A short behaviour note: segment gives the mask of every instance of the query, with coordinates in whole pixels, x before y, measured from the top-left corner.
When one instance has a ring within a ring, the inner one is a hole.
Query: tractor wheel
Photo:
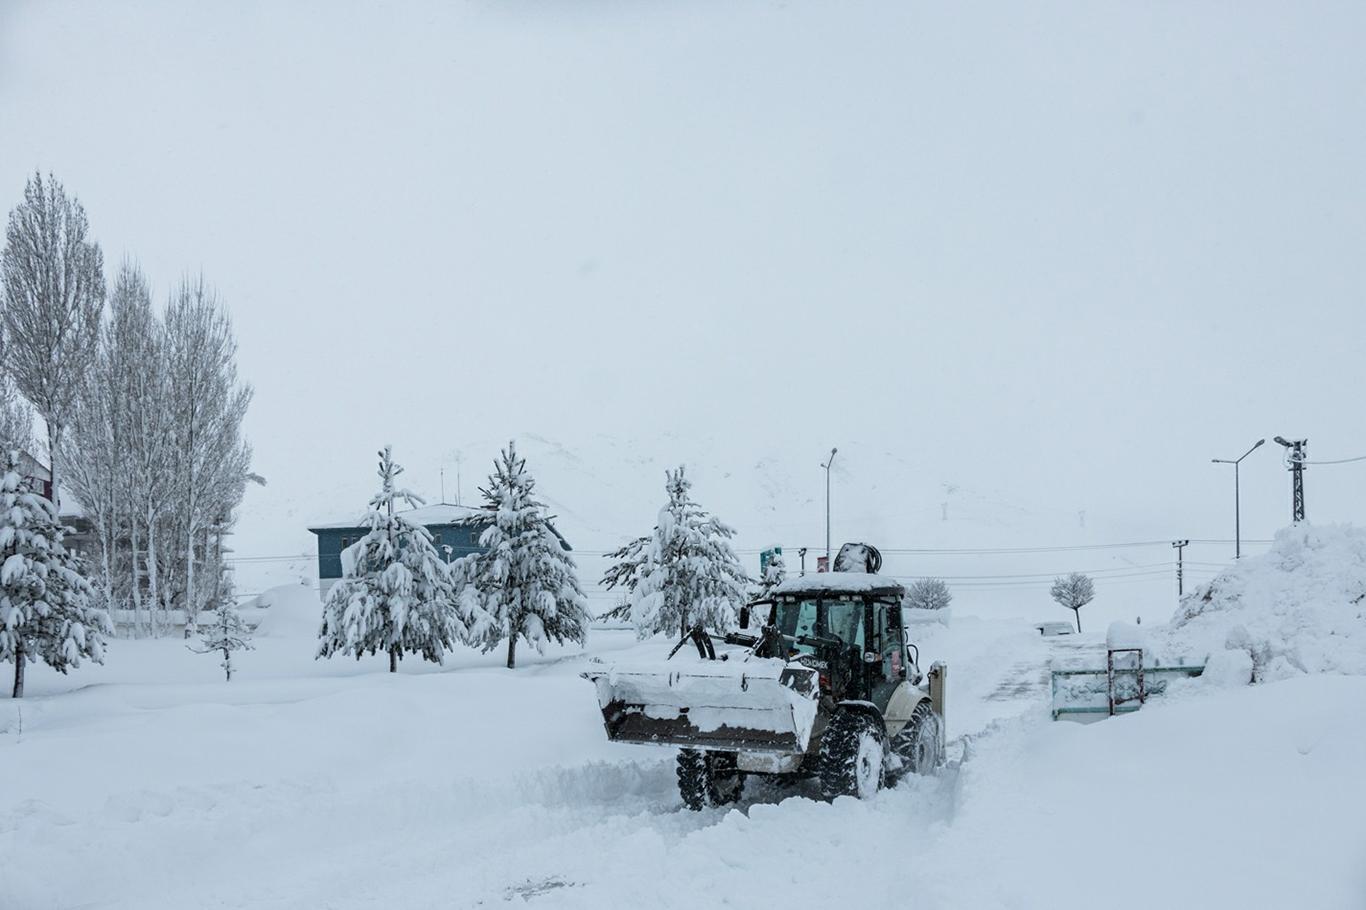
[[[899,734],[892,740],[892,749],[902,761],[904,771],[917,774],[932,773],[942,760],[944,746],[942,723],[928,702],[921,702],[914,711],[911,719]]]
[[[692,749],[684,749],[679,752],[677,762],[677,777],[680,796],[688,810],[699,811],[709,806],[723,806],[737,801],[742,793],[745,775],[737,769],[735,753],[703,751]]]
[[[823,794],[830,799],[843,795],[851,795],[863,799],[871,798],[882,788],[885,779],[886,749],[884,732],[876,721],[867,715],[852,711],[841,711],[835,715],[825,729],[820,746],[820,781]]]

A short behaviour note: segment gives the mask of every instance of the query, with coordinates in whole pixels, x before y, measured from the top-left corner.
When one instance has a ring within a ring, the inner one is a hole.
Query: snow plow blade
[[[614,666],[585,671],[581,676],[595,683],[609,741],[669,745],[727,751],[805,753],[816,713],[819,690],[816,671],[769,658],[744,661],[709,661],[691,664],[671,672],[654,665],[647,667]]]

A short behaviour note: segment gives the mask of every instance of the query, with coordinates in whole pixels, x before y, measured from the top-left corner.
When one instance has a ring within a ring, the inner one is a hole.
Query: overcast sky
[[[1366,211],[1366,10],[1362,3],[1029,3],[779,2],[85,3],[0,1],[0,207],[12,207],[34,168],[55,173],[84,202],[111,269],[125,255],[139,259],[162,294],[185,271],[202,271],[228,301],[241,342],[241,371],[257,388],[248,428],[270,490],[249,501],[244,527],[335,517],[273,513],[269,503],[297,498],[320,510],[329,490],[368,490],[374,447],[392,441],[434,494],[436,465],[467,442],[535,432],[573,447],[603,434],[650,448],[703,446],[712,465],[770,454],[812,469],[832,443],[892,449],[934,481],[970,479],[1029,499],[1104,510],[1149,533],[1231,534],[1231,477],[1208,459],[1235,456],[1261,435],[1308,435],[1313,457],[1366,455],[1362,416]],[[1245,524],[1265,536],[1288,517],[1288,485],[1277,446],[1246,463]],[[1311,518],[1350,520],[1366,505],[1366,464],[1314,470],[1308,481]]]

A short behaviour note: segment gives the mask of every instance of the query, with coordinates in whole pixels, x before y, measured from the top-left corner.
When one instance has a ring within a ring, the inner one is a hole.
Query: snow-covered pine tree
[[[675,472],[666,472],[669,502],[660,510],[656,527],[635,576],[636,583],[632,593],[630,618],[642,638],[660,632],[685,634],[697,624],[718,631],[728,631],[738,624],[737,608],[745,602],[745,590],[750,581],[729,542],[735,531],[703,510],[692,499],[683,466]]]
[[[1094,596],[1094,587],[1091,577],[1081,573],[1072,573],[1067,576],[1055,578],[1050,593],[1053,599],[1062,606],[1073,611],[1076,621],[1078,633],[1082,632],[1079,615],[1080,608],[1090,603]]]
[[[606,554],[604,558],[614,561],[606,571],[600,583],[604,589],[611,590],[622,587],[622,599],[619,604],[602,615],[600,619],[605,620],[628,621],[631,615],[631,596],[639,580],[642,567],[648,560],[651,537],[645,536],[634,539],[616,550]]]
[[[780,549],[775,547],[772,551],[762,573],[759,596],[764,597],[770,596],[775,588],[786,580],[786,572],[785,563]]]
[[[23,696],[25,664],[38,659],[62,673],[79,665],[83,657],[102,664],[105,635],[111,631],[107,613],[90,605],[91,585],[82,573],[81,560],[63,546],[64,529],[58,520],[55,507],[20,475],[18,450],[11,450],[4,455],[3,474],[0,478],[0,661],[14,661],[15,673],[12,694],[16,699]]]
[[[401,500],[415,507],[423,501],[411,492],[395,488],[395,479],[403,470],[393,461],[390,446],[379,451],[380,492],[372,498],[363,524],[370,530],[346,552],[343,577],[330,591],[324,606],[317,657],[329,657],[336,653],[353,654],[359,660],[363,654],[387,653],[391,672],[396,672],[398,660],[406,653],[418,653],[431,662],[442,663],[444,651],[468,637],[469,629],[457,608],[451,577],[427,530],[395,512],[395,503]]]
[[[496,460],[487,487],[480,489],[493,522],[481,533],[479,544],[486,550],[460,559],[453,571],[463,583],[462,594],[469,610],[478,612],[482,621],[479,633],[485,652],[493,649],[504,639],[508,641],[507,668],[515,668],[516,647],[519,637],[543,654],[548,641],[586,643],[589,620],[587,601],[578,581],[576,564],[552,528],[544,505],[534,497],[535,479],[526,471],[525,460],[517,456],[513,441]]]
[[[907,589],[902,605],[909,609],[930,610],[938,610],[945,609],[950,605],[952,598],[950,591],[944,581],[936,578],[923,578],[915,581]]]
[[[226,680],[230,682],[235,668],[232,658],[233,651],[255,649],[251,643],[251,629],[243,622],[232,601],[223,601],[216,610],[214,622],[204,630],[202,636],[202,648],[189,648],[197,653],[207,653],[222,652],[223,660],[220,666],[224,669]]]

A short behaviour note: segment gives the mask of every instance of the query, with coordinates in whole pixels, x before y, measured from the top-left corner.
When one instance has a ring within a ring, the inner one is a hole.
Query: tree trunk
[[[226,681],[230,682],[232,674],[231,657],[231,650],[226,647],[223,649],[224,659],[224,666],[226,678]]]
[[[130,544],[131,590],[134,634],[139,636],[141,619],[141,595],[138,574],[138,541],[136,517],[130,514],[129,522],[130,526]]]
[[[190,638],[193,632],[197,630],[197,605],[195,601],[195,529],[192,520],[188,525],[186,536],[187,551],[186,556],[187,565],[186,570],[185,611],[186,618],[185,637]]]
[[[21,640],[16,650],[15,659],[15,670],[14,683],[12,693],[12,698],[19,698],[23,697],[24,685],[24,672],[26,659]]]
[[[101,536],[105,539],[101,540],[101,548],[102,566],[104,578],[105,606],[112,624],[113,620],[114,602],[113,576],[111,554],[113,543],[112,519],[101,522]]]
[[[153,515],[149,511],[148,518],[148,539],[147,566],[149,578],[149,598],[150,602],[149,619],[153,637],[159,637],[160,633],[157,620],[156,612],[160,606],[159,597],[159,580],[157,560],[155,522]]]
[[[49,465],[51,492],[51,501],[56,512],[60,517],[57,465],[57,450],[62,433],[61,426],[54,423],[53,418],[49,415],[44,415],[47,428]]]
[[[397,648],[391,648],[389,652],[389,672],[393,673],[397,673],[398,656],[398,652]]]
[[[1077,631],[1079,635],[1082,630],[1080,621],[1079,612],[1079,608],[1073,608],[1076,619]]]
[[[515,653],[518,634],[514,629],[510,635],[509,640],[507,662],[507,669],[515,669]]]

